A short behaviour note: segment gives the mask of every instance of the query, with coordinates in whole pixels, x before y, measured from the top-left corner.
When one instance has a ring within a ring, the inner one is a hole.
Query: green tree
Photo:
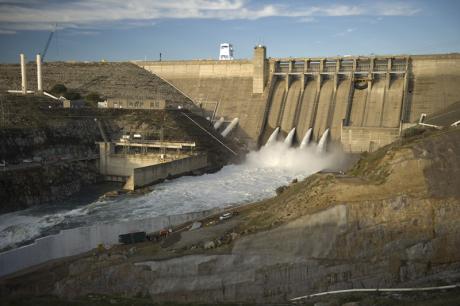
[[[61,84],[56,84],[51,88],[50,93],[54,95],[60,96],[64,95],[67,91],[67,89],[65,85]]]
[[[97,107],[97,103],[104,100],[99,93],[95,92],[92,92],[85,96],[85,100],[87,103],[89,105],[93,107]]]
[[[79,93],[75,91],[67,91],[64,95],[65,98],[69,100],[76,100],[81,99],[81,97],[80,93]]]

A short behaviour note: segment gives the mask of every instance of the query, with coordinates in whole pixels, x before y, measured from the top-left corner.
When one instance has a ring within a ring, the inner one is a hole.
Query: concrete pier
[[[20,56],[21,74],[21,90],[23,94],[27,94],[27,77],[26,60],[25,55],[21,53]]]
[[[121,182],[125,183],[123,188],[129,190],[134,190],[154,183],[167,178],[179,176],[194,171],[207,167],[207,156],[204,154],[197,154],[190,150],[196,145],[193,143],[180,143],[162,142],[161,145],[157,142],[147,143],[99,142],[100,156],[99,170],[106,180]],[[140,149],[147,149],[149,148],[162,149],[158,152],[149,152],[141,154],[127,151],[130,147]]]
[[[253,93],[257,93],[262,94],[264,91],[268,78],[268,62],[266,58],[266,49],[263,45],[259,45],[254,48],[253,71]]]
[[[39,54],[36,55],[37,74],[37,88],[38,92],[42,92],[43,91],[42,78],[42,62],[41,55]]]

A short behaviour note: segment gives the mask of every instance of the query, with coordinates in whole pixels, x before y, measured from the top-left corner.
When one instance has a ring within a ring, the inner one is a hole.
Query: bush
[[[76,100],[81,99],[81,95],[77,92],[73,91],[67,91],[64,95],[65,98],[69,100]]]
[[[100,95],[100,94],[96,92],[92,92],[85,96],[85,100],[89,106],[97,107],[97,103],[104,100]]]
[[[51,94],[56,95],[64,95],[67,91],[67,89],[65,85],[61,84],[55,84],[50,91]]]

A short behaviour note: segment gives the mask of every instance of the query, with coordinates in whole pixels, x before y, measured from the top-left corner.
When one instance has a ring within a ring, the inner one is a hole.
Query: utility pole
[[[6,126],[6,112],[4,103],[4,99],[6,98],[2,97],[0,99],[1,116],[1,126],[4,127]]]
[[[161,151],[161,154],[165,155],[164,154],[166,153],[166,149],[164,143],[164,134],[165,118],[166,114],[164,109],[163,112],[162,124],[161,128],[160,133]]]
[[[159,56],[159,60],[161,63],[162,59],[162,54],[160,51]]]

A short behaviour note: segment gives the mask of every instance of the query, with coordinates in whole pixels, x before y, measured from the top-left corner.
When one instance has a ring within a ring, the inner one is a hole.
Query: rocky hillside
[[[192,103],[189,99],[184,96],[173,87],[157,76],[133,64],[124,62],[117,63],[95,62],[84,63],[80,62],[76,63],[62,62],[52,62],[43,64],[42,68],[43,74],[43,89],[49,91],[55,84],[63,84],[69,89],[73,90],[83,95],[85,95],[91,92],[96,92],[108,98],[128,98],[132,99],[137,98],[165,99],[180,103]],[[0,93],[10,89],[20,89],[21,85],[20,64],[4,64],[0,66]],[[37,86],[36,75],[36,65],[31,62],[27,64],[28,86],[29,90],[36,90]]]
[[[427,131],[366,155],[346,174],[316,174],[301,182],[295,182],[280,191],[277,197],[238,209],[239,214],[230,220],[219,222],[217,218],[204,220],[205,227],[194,231],[178,231],[161,243],[147,242],[133,246],[121,246],[53,264],[3,281],[1,288],[6,295],[28,296],[39,292],[55,295],[61,299],[80,298],[93,294],[102,294],[110,296],[143,297],[156,302],[164,301],[217,303],[228,302],[287,303],[290,298],[336,289],[433,286],[459,283],[460,277],[460,193],[458,185],[460,178],[460,128],[451,128],[443,131]],[[431,305],[424,300],[435,299],[425,294],[408,297],[399,295],[385,305]],[[327,297],[321,299],[335,306],[353,301],[371,305],[383,297],[378,295],[373,303],[369,295],[355,296],[345,298]],[[450,294],[442,305],[458,305],[458,296]],[[312,305],[316,300],[308,300],[305,305]]]

